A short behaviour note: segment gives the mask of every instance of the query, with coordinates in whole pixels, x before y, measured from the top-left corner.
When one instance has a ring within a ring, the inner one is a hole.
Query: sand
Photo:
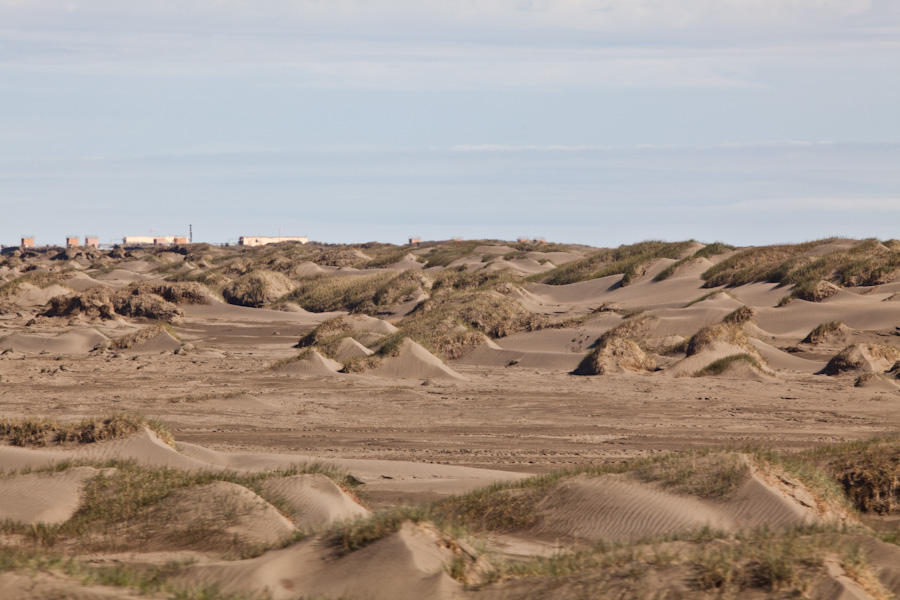
[[[371,373],[380,377],[403,379],[438,379],[461,380],[466,379],[444,363],[419,344],[407,338],[402,343],[398,356],[384,358],[379,366],[372,370]]]
[[[345,556],[328,539],[329,529],[391,507],[422,504],[542,473],[712,446],[799,449],[892,434],[900,427],[900,388],[891,359],[872,355],[865,344],[900,347],[900,281],[842,289],[822,302],[793,301],[777,306],[792,288],[763,282],[731,288],[705,289],[701,273],[730,254],[689,260],[662,282],[653,278],[675,260],[651,260],[629,286],[617,275],[561,286],[524,282],[497,289],[544,320],[538,328],[487,341],[456,360],[444,360],[410,338],[370,372],[339,374],[343,362],[371,355],[382,336],[392,336],[425,295],[361,315],[240,307],[218,302],[184,306],[184,321],[128,350],[104,349],[111,339],[155,323],[135,318],[94,328],[66,320],[33,320],[49,294],[162,279],[158,262],[138,254],[102,273],[87,266],[55,288],[25,285],[0,314],[0,394],[5,418],[49,417],[68,420],[125,411],[162,419],[176,435],[177,450],[147,430],[114,441],[23,448],[0,443],[0,518],[27,524],[58,524],[70,519],[84,499],[83,488],[109,460],[131,460],[145,468],[256,474],[313,463],[340,468],[361,483],[358,498],[322,474],[299,474],[264,480],[257,489],[219,480],[174,493],[153,509],[153,527],[129,529],[118,551],[90,555],[99,564],[159,564],[189,558],[199,562],[179,569],[170,580],[180,585],[215,584],[228,593],[270,593],[272,597],[481,598],[574,597],[600,580],[510,578],[473,593],[449,575],[453,562],[466,557],[465,540],[453,540],[426,522],[410,523]],[[733,532],[840,522],[810,491],[787,476],[751,469],[731,496],[717,500],[684,493],[627,475],[581,475],[565,478],[540,505],[541,522],[531,528],[488,535],[486,543],[497,556],[527,558],[608,540],[626,544],[642,538],[685,534],[706,526]],[[572,247],[570,252],[516,252],[510,245],[485,242],[449,264],[474,272],[508,270],[507,276],[532,275],[581,258],[591,249]],[[636,318],[647,322],[627,334],[660,368],[638,373],[608,369],[601,375],[577,377],[570,374],[609,331]],[[84,585],[55,571],[0,573],[1,588],[24,598],[128,598],[129,591]],[[691,598],[694,572],[681,564],[643,577],[643,596],[612,574],[600,597],[669,597],[678,588]],[[358,333],[339,342],[336,361],[315,352],[297,361],[296,341],[327,319],[343,314]],[[742,326],[750,347],[720,338],[688,358],[683,346],[690,337],[745,305],[753,308],[753,319]],[[810,598],[867,597],[858,582],[830,555],[810,583]],[[900,594],[900,550],[860,534],[881,584]],[[303,259],[284,271],[287,278],[316,274],[332,278],[377,271],[314,264]],[[820,373],[833,355],[856,343],[860,367],[832,377]],[[718,359],[742,353],[758,354],[760,368],[739,361],[715,376],[691,377]],[[846,324],[839,334],[815,344],[800,343],[815,326],[832,321]],[[202,540],[174,537],[214,514],[220,526]],[[423,268],[422,248],[380,272]],[[21,470],[48,468],[65,460],[92,463],[52,473],[16,473]],[[281,548],[282,541],[300,531],[310,534]],[[444,270],[437,266],[421,273],[431,279]],[[7,268],[0,275],[11,279],[20,272]]]

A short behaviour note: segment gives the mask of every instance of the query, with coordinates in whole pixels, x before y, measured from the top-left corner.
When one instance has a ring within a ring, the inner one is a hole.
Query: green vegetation
[[[701,258],[708,258],[734,249],[734,247],[720,242],[715,242],[700,249],[690,256],[681,259],[671,264],[655,276],[654,281],[662,281],[667,279],[676,273],[679,268],[691,261]]]
[[[734,250],[736,247],[717,241],[705,246],[694,253],[693,258],[710,258]]]
[[[174,447],[174,438],[165,424],[160,421],[133,414],[114,414],[104,418],[88,419],[73,423],[63,423],[49,419],[21,419],[0,421],[0,438],[8,440],[10,444],[17,446],[44,446],[51,444],[79,443],[83,444],[124,437],[129,435],[146,427],[154,431],[161,440]]]
[[[657,482],[676,493],[692,495],[704,498],[725,498],[731,495],[749,472],[748,461],[740,454],[732,452],[699,452],[668,454],[655,461],[648,461],[636,464],[629,474],[643,481]]]
[[[741,325],[724,322],[720,322],[701,329],[689,339],[686,352],[687,356],[695,355],[716,342],[722,342],[745,349],[750,356],[759,357],[758,353],[745,334]]]
[[[277,303],[294,302],[306,310],[313,312],[348,311],[354,313],[375,314],[379,308],[396,304],[425,287],[427,279],[417,271],[406,271],[399,273],[394,272],[359,275],[350,275],[338,277],[321,274],[301,278],[292,292],[280,298]]]
[[[177,340],[180,340],[173,326],[168,323],[160,323],[148,326],[126,335],[116,338],[111,341],[111,346],[117,350],[121,350],[135,347],[152,339],[160,334],[167,333]]]
[[[54,284],[63,285],[69,274],[73,272],[73,268],[64,270],[51,272],[43,271],[31,271],[23,275],[4,283],[0,284],[0,299],[11,296],[17,293],[23,284],[29,284],[41,288],[46,288]]]
[[[354,496],[358,481],[333,466],[317,463],[302,464],[283,469],[256,473],[239,473],[228,471],[211,471],[189,472],[174,469],[149,467],[129,461],[110,461],[101,463],[84,461],[54,466],[54,470],[74,466],[91,466],[101,469],[115,469],[103,472],[87,482],[83,491],[82,503],[71,519],[59,525],[24,525],[8,521],[0,526],[0,532],[22,536],[29,544],[45,548],[52,548],[63,542],[76,542],[87,551],[126,549],[132,542],[129,536],[122,537],[122,532],[134,528],[138,530],[145,528],[163,501],[177,491],[218,482],[234,483],[251,490],[284,513],[289,514],[291,509],[280,496],[267,493],[262,485],[266,480],[302,474],[323,474]],[[220,532],[221,524],[214,519],[206,519],[194,523],[192,531],[184,530],[180,535],[167,537],[172,544],[183,546],[202,540],[207,536]],[[234,539],[233,548],[243,555],[258,554],[261,548]],[[228,506],[208,507],[223,511],[221,518],[228,520],[237,516]]]
[[[644,267],[651,261],[661,258],[675,259],[689,247],[692,241],[678,242],[647,241],[637,244],[621,246],[619,248],[597,252],[582,259],[567,263],[547,272],[531,276],[529,280],[554,285],[565,285],[618,274],[623,275],[621,283],[624,287],[642,276]]]
[[[781,245],[758,247],[746,249],[711,267],[701,276],[706,280],[705,287],[736,286],[757,282],[767,282],[796,286],[791,296],[815,301],[822,298],[819,282],[826,281],[845,287],[852,286],[870,286],[885,282],[900,270],[900,252],[894,247],[889,247],[874,239],[864,240],[858,243],[847,242],[847,247],[839,248],[823,254],[816,251],[823,246],[841,241],[835,237],[794,245]]]
[[[477,246],[482,245],[476,241],[466,241],[464,242],[449,242],[434,247],[427,253],[422,255],[426,262],[424,268],[441,267],[446,267],[451,263],[472,253]]]
[[[0,549],[0,571],[53,572],[68,576],[85,585],[107,586],[132,589],[140,595],[156,593],[170,594],[174,600],[253,600],[250,596],[235,594],[224,594],[215,586],[193,586],[189,587],[172,584],[168,580],[189,562],[175,562],[159,566],[135,566],[120,564],[112,567],[98,566],[46,550],[28,549],[4,546]]]
[[[740,353],[721,358],[711,363],[693,374],[694,377],[715,376],[722,374],[729,369],[732,365],[743,362],[748,364],[754,368],[761,371],[764,369],[757,358],[747,353]]]
[[[830,322],[822,323],[815,327],[800,343],[816,344],[825,341],[830,334],[839,332],[843,328],[843,323],[838,321],[832,321]]]
[[[421,304],[409,315],[396,324],[400,331],[393,336],[394,340],[409,337],[445,359],[459,358],[483,343],[486,336],[493,338],[504,337],[520,331],[534,331],[546,325],[546,318],[529,312],[514,300],[494,291],[468,291],[436,294]]]

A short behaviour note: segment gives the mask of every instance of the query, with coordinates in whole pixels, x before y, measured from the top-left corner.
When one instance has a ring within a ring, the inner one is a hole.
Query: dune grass
[[[624,245],[614,249],[599,251],[582,259],[566,263],[552,270],[529,277],[528,281],[535,281],[551,285],[565,285],[613,275],[623,275],[620,285],[627,286],[643,274],[643,269],[649,262],[661,258],[675,259],[686,250],[694,241],[676,242],[666,242],[653,240],[630,245]]]
[[[287,468],[255,473],[239,473],[231,471],[206,471],[192,472],[140,465],[132,461],[81,461],[51,466],[51,470],[62,470],[74,466],[92,466],[105,471],[87,482],[84,488],[81,505],[70,520],[58,525],[26,525],[10,522],[0,524],[0,533],[18,535],[31,546],[52,549],[64,542],[73,543],[87,551],[110,551],[131,547],[130,535],[123,539],[120,533],[133,527],[139,530],[148,526],[153,509],[175,492],[216,482],[228,482],[242,486],[254,492],[284,514],[290,514],[291,509],[280,496],[268,493],[262,485],[266,480],[304,474],[321,474],[330,478],[340,487],[356,498],[359,482],[343,470],[321,463],[297,464]],[[187,537],[198,540],[216,531],[216,524],[211,522],[197,522],[197,530],[177,541],[181,543],[191,542]],[[242,555],[255,555],[265,549],[236,540],[234,546]]]
[[[159,438],[174,448],[174,439],[168,427],[161,421],[134,414],[117,413],[107,417],[84,420],[72,423],[64,423],[51,419],[7,419],[0,421],[0,438],[8,440],[10,444],[22,447],[72,443],[84,444],[125,437],[146,427],[154,431]]]
[[[817,298],[816,285],[823,280],[843,287],[858,286],[870,286],[885,282],[900,271],[900,252],[873,239],[869,239],[854,243],[848,248],[837,249],[819,256],[814,251],[823,245],[838,242],[840,238],[828,238],[799,244],[756,247],[744,250],[713,266],[702,274],[706,287],[737,286],[757,282],[768,282],[796,286],[789,297],[809,299],[813,301]]]
[[[333,276],[322,274],[305,277],[297,280],[297,286],[293,291],[278,299],[275,306],[288,302],[295,302],[306,310],[313,312],[347,311],[353,313],[376,314],[379,309],[400,302],[423,286],[423,275],[415,271],[406,271],[401,273],[380,273],[359,275]]]
[[[733,365],[741,363],[746,363],[758,370],[763,370],[762,366],[757,358],[747,353],[740,353],[721,358],[693,373],[693,377],[715,376],[720,375],[726,371]]]
[[[110,343],[111,347],[117,350],[122,350],[132,348],[146,342],[163,333],[167,333],[179,342],[180,338],[174,328],[170,323],[162,322],[142,328],[136,331],[114,339]]]
[[[445,267],[451,263],[472,253],[476,247],[483,244],[477,241],[463,241],[459,242],[448,242],[434,247],[422,256],[426,260],[424,268]]]
[[[0,572],[8,571],[27,572],[52,572],[71,578],[82,584],[130,589],[138,595],[164,593],[176,600],[252,600],[259,597],[240,594],[225,594],[215,585],[186,586],[169,583],[169,579],[182,568],[192,563],[188,561],[172,562],[162,565],[131,565],[122,563],[114,566],[99,566],[58,553],[41,550],[3,546],[0,550]]]
[[[59,271],[31,271],[4,283],[0,283],[0,299],[14,295],[20,290],[21,286],[27,283],[43,289],[55,284],[62,285],[66,287],[63,282],[67,279],[69,274],[73,273],[75,269],[67,269]]]
[[[725,290],[714,290],[703,295],[689,302],[682,306],[682,308],[688,308],[703,301],[713,297],[721,293],[729,296],[734,299],[737,299],[733,294]]]
[[[734,247],[720,242],[715,242],[700,249],[690,256],[678,260],[667,267],[654,277],[654,281],[663,281],[669,278],[677,272],[679,268],[692,261],[701,258],[709,258],[726,252],[734,249]]]
[[[825,341],[830,334],[840,331],[843,323],[839,321],[832,321],[818,324],[800,343],[815,344]]]

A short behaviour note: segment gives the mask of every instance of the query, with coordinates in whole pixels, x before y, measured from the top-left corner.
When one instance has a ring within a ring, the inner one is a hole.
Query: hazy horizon
[[[223,243],[243,235],[301,235],[328,243],[376,241],[401,243],[414,234],[426,239],[543,237],[553,241],[608,247],[648,239],[722,241],[742,245],[800,241],[831,236],[900,238],[900,5],[889,0],[846,0],[631,2],[623,0],[488,0],[470,4],[404,0],[319,2],[185,0],[135,4],[98,0],[50,0],[39,4],[0,0],[0,244],[15,245],[23,234],[36,234],[38,244],[60,244],[68,234],[98,234],[104,243],[126,235],[186,235],[192,223],[195,241]]]

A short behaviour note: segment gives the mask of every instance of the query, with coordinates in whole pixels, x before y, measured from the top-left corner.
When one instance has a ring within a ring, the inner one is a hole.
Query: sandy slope
[[[807,493],[804,498],[805,504],[784,494],[755,473],[750,473],[727,500],[717,501],[669,492],[654,484],[646,484],[618,475],[595,477],[581,476],[565,481],[540,507],[543,522],[534,529],[536,534],[547,539],[564,537],[591,542],[606,540],[621,542],[675,534],[699,529],[708,526],[714,529],[730,531],[749,530],[765,526],[776,529],[819,521],[819,515],[808,505],[815,503]]]
[[[55,524],[67,521],[76,511],[81,501],[81,490],[85,481],[99,474],[100,470],[90,467],[75,467],[60,472],[23,474],[0,479],[0,521],[7,519],[18,522],[32,524],[36,523]]]
[[[383,377],[406,379],[452,379],[461,380],[465,378],[446,365],[439,359],[419,344],[407,338],[403,341],[398,356],[384,358],[379,366],[372,370],[372,374]]]

